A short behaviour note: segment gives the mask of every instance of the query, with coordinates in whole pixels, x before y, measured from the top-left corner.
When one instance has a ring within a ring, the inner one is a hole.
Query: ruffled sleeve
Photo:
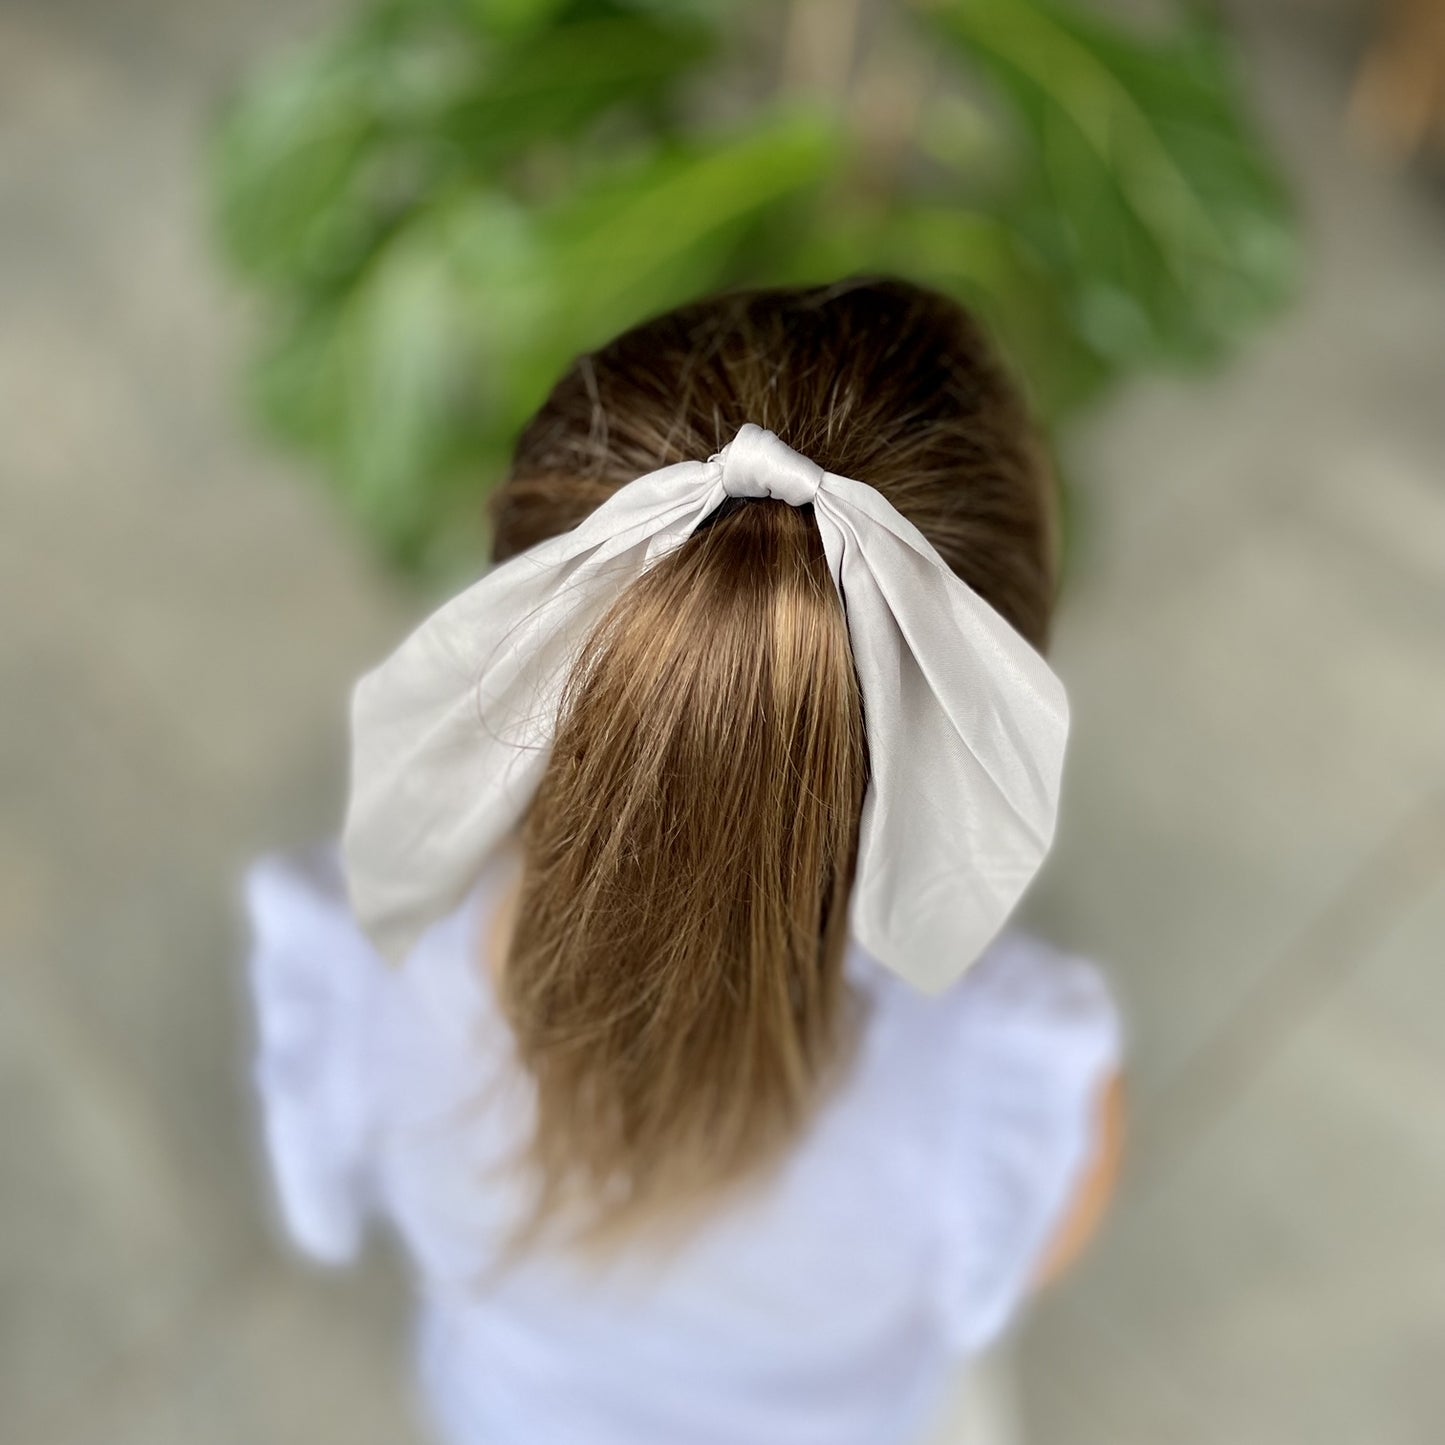
[[[370,1021],[377,991],[386,981],[386,967],[352,918],[334,849],[293,858],[265,857],[250,867],[245,880],[245,897],[252,930],[250,977],[256,1029],[255,1081],[261,1104],[263,1131],[284,1222],[292,1239],[306,1254],[326,1263],[343,1263],[357,1254],[369,1208],[371,1188],[369,1158],[373,1121],[368,1062]]]
[[[1098,1145],[1097,1128],[1102,1090],[1119,1070],[1122,1044],[1120,1018],[1100,973],[1085,960],[1061,954],[1031,937],[1004,936],[958,987],[950,1048],[956,1079],[942,1147],[943,1257],[939,1275],[946,1326],[954,1348],[969,1355],[985,1347],[1005,1328],[1028,1293],[1044,1255],[1064,1221]]]

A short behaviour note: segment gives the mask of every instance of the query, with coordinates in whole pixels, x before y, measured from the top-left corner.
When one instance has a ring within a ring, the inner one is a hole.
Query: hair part
[[[747,1177],[797,1134],[843,1053],[849,1016],[843,971],[848,907],[868,765],[865,723],[844,615],[810,508],[734,499],[623,591],[580,653],[565,691],[548,768],[523,829],[523,877],[500,991],[521,1059],[537,1085],[532,1156],[541,1190],[531,1230],[576,1206],[597,1236],[680,1211]],[[956,302],[898,281],[871,281],[826,288],[738,293],[683,308],[638,327],[573,365],[521,436],[511,474],[492,502],[498,561],[574,526],[626,481],[673,462],[713,455],[751,420],[830,471],[872,484],[925,535],[954,570],[1039,648],[1045,643],[1054,587],[1053,482],[1022,400],[976,323]]]

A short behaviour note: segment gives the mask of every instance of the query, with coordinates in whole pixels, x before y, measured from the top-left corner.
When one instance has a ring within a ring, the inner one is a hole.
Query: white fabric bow
[[[855,939],[880,962],[922,991],[937,992],[958,977],[994,937],[1040,866],[1053,839],[1068,719],[1064,688],[1039,654],[950,569],[920,532],[871,486],[825,472],[762,428],[748,423],[714,458],[665,466],[622,487],[575,528],[497,566],[435,613],[354,690],[351,791],[343,845],[351,899],[359,919],[386,956],[400,960],[425,928],[462,901],[489,855],[525,814],[546,767],[561,691],[578,649],[623,587],[688,536],[728,497],[774,497],[798,507],[811,502],[834,580],[844,604],[864,711],[872,774],[862,813],[851,922]]]

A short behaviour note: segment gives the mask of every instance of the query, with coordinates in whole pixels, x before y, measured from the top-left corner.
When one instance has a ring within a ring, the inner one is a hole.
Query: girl
[[[964,1366],[999,1334],[1033,1286],[1074,1256],[1098,1217],[1116,1162],[1118,1028],[1106,991],[1089,966],[1000,926],[1048,849],[1066,721],[1062,691],[1042,659],[1054,589],[1054,489],[1020,400],[971,318],[951,301],[896,281],[724,296],[648,322],[575,364],[524,431],[494,508],[495,568],[427,623],[357,690],[345,860],[263,861],[250,876],[264,1117],[286,1219],[299,1246],[324,1261],[352,1258],[368,1218],[387,1220],[414,1258],[420,1293],[419,1363],[437,1430],[452,1445],[899,1445],[924,1439]]]

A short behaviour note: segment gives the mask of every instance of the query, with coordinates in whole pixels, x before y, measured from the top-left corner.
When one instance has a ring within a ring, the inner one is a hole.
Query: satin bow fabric
[[[714,458],[665,466],[622,487],[577,527],[497,566],[429,618],[353,693],[351,790],[343,846],[351,899],[360,921],[385,955],[399,961],[426,928],[461,902],[492,852],[524,816],[546,766],[561,691],[578,649],[623,587],[691,534],[728,496],[775,498],[796,506],[811,505],[846,616],[864,710],[872,774],[862,813],[851,922],[854,938],[882,964],[922,991],[937,992],[959,976],[994,937],[1039,868],[1053,839],[1068,721],[1064,688],[1040,655],[946,565],[922,534],[869,485],[825,472],[762,428],[748,423]]]

